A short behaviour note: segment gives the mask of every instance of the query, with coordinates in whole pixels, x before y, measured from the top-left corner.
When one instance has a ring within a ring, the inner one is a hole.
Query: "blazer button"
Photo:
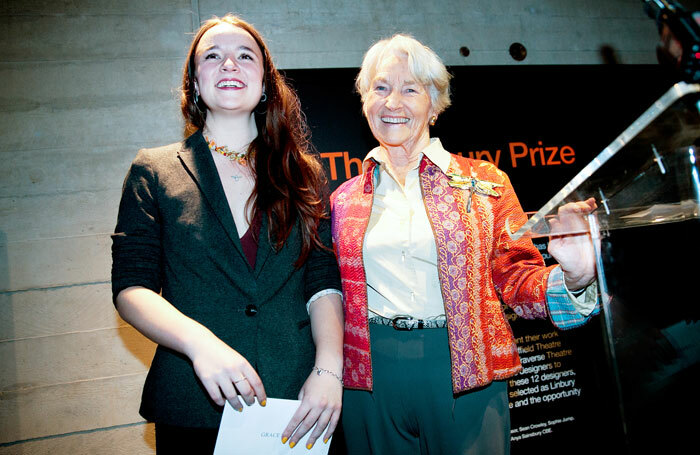
[[[258,310],[256,306],[252,304],[248,304],[245,310],[245,314],[250,317],[255,316],[258,312]]]

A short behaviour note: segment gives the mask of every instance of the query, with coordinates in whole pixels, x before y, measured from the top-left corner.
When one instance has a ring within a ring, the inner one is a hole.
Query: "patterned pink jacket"
[[[523,318],[545,318],[562,310],[548,311],[549,297],[561,305],[562,282],[560,268],[551,274],[553,267],[545,267],[541,255],[529,239],[511,240],[504,224],[509,218],[512,230],[525,223],[525,216],[507,176],[490,163],[452,155],[448,173],[504,185],[496,189],[501,195],[496,197],[449,186],[450,177],[424,155],[419,170],[421,187],[425,205],[437,245],[439,276],[446,317],[451,355],[453,392],[457,393],[512,376],[520,371],[521,366],[511,329],[504,316],[501,305],[501,299]],[[362,254],[364,238],[373,203],[375,162],[371,160],[364,172],[341,185],[331,196],[333,241],[340,268],[344,300],[345,322],[344,347],[344,382],[347,388],[372,390],[372,369],[367,308],[367,286]],[[569,328],[586,322],[575,312],[566,307],[565,318],[551,318],[561,328]]]

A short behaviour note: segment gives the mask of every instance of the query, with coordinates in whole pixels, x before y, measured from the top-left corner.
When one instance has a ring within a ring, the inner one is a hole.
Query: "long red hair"
[[[203,23],[193,39],[183,71],[181,99],[181,109],[189,131],[201,129],[205,126],[207,108],[201,99],[195,100],[195,51],[204,33],[218,24],[225,23],[241,28],[249,33],[257,43],[263,55],[263,83],[267,99],[256,107],[255,112],[258,137],[249,145],[249,156],[253,157],[255,185],[247,204],[252,204],[252,216],[265,215],[268,220],[268,237],[275,249],[280,250],[297,223],[301,231],[302,247],[296,266],[302,265],[313,248],[324,248],[318,234],[318,227],[321,219],[327,217],[324,201],[326,194],[326,180],[322,165],[310,141],[309,130],[302,112],[298,96],[275,67],[266,44],[260,34],[252,25],[233,15],[229,14],[221,18],[215,17]]]

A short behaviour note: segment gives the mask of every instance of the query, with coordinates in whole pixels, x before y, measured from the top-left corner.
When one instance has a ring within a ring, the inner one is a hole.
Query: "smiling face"
[[[195,69],[196,89],[207,107],[209,113],[240,113],[250,115],[261,99],[263,88],[263,59],[261,50],[251,35],[245,30],[227,23],[221,23],[206,31],[197,46],[195,54]]]
[[[434,113],[428,88],[416,80],[409,68],[407,57],[401,54],[389,54],[379,65],[371,83],[363,105],[363,109],[373,135],[385,149],[400,147],[409,152],[418,152],[429,144],[429,130],[428,123],[429,119]]]

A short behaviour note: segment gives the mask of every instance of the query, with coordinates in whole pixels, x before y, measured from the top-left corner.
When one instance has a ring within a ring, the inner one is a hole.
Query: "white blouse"
[[[373,159],[379,163],[372,210],[363,245],[363,255],[367,281],[369,311],[390,318],[397,315],[408,315],[422,319],[444,317],[444,306],[439,283],[436,243],[423,201],[419,178],[419,163],[407,174],[403,188],[386,168],[387,158],[383,149],[377,147],[371,151],[365,159]],[[450,163],[450,154],[443,149],[439,139],[431,139],[431,144],[422,152],[446,173]]]

